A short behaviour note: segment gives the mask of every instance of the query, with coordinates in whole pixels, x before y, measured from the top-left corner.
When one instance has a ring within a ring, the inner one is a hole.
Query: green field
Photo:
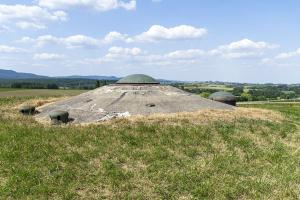
[[[300,199],[300,152],[299,148],[300,138],[300,104],[277,104],[243,105],[258,107],[278,111],[284,116],[276,112],[265,113],[259,110],[245,109],[238,111],[234,114],[210,111],[199,116],[192,115],[183,117],[157,118],[147,118],[132,120],[119,120],[98,125],[93,125],[82,127],[68,126],[58,127],[44,126],[35,122],[32,117],[25,117],[17,114],[17,106],[26,101],[36,99],[25,97],[0,98],[0,199]],[[44,97],[38,99],[48,99]]]
[[[195,89],[207,89],[214,90],[227,91],[231,91],[234,89],[231,87],[227,87],[226,85],[216,84],[187,84],[183,87],[186,89],[190,89],[188,90]]]
[[[74,90],[50,89],[18,89],[4,88],[0,88],[0,98],[7,97],[42,97],[61,96],[71,96],[80,94],[84,92],[86,92],[86,90]]]
[[[19,89],[9,88],[0,88],[0,92],[14,91]]]

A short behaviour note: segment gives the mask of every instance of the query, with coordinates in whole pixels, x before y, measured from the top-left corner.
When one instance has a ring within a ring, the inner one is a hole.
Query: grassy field
[[[274,110],[278,111],[282,113],[289,119],[299,125],[300,125],[300,102],[298,101],[294,102],[275,102],[267,103],[263,104],[262,102],[257,103],[257,104],[249,102],[249,104],[241,104],[240,106],[248,108],[260,108]]]
[[[300,136],[299,128],[300,106],[295,104],[243,105],[254,107],[264,108],[277,111],[263,111],[255,109],[240,109],[234,112],[210,111],[194,114],[175,115],[167,117],[159,116],[146,118],[126,119],[95,125],[80,127],[71,126],[55,127],[42,126],[34,121],[32,117],[25,117],[17,114],[17,106],[26,101],[37,100],[31,97],[0,98],[0,199],[300,199],[300,152],[299,148]],[[40,101],[48,98],[42,97]]]
[[[9,88],[0,88],[0,92],[14,91],[19,89]]]
[[[225,85],[213,84],[187,84],[183,87],[186,89],[210,89],[214,90],[227,91],[231,91],[234,89],[231,87],[229,87]]]
[[[71,96],[80,94],[84,92],[86,92],[86,90],[71,90],[47,89],[18,89],[4,88],[0,88],[0,98],[7,97],[44,97],[63,96]]]

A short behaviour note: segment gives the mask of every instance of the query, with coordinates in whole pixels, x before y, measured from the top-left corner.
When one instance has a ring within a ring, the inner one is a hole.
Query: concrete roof
[[[189,112],[197,111],[203,109],[235,109],[232,106],[200,97],[199,95],[191,94],[171,86],[163,85],[137,85],[118,84],[112,85],[104,86],[77,96],[66,99],[37,108],[39,114],[35,116],[37,120],[45,123],[50,122],[49,113],[56,110],[64,110],[70,112],[70,118],[75,119],[71,122],[77,124],[88,123],[93,123],[114,118],[131,116],[134,115],[149,115],[157,113],[166,113]]]

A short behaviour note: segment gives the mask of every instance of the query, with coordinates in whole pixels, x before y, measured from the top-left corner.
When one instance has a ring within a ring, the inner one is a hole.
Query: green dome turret
[[[235,106],[236,104],[236,97],[232,94],[228,92],[227,92],[219,91],[221,92],[216,92],[210,95],[209,98],[209,99],[220,102]]]
[[[117,84],[159,84],[159,82],[153,78],[149,76],[142,74],[132,74],[134,75],[130,75],[123,78],[118,81]]]

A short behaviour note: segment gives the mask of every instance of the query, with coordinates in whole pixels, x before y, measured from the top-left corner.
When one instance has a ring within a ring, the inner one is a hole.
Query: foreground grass
[[[253,104],[245,104],[239,105],[243,107],[260,108],[274,110],[279,111],[284,114],[285,114],[285,116],[295,122],[300,124],[300,102],[276,102],[272,103],[268,103],[262,104],[263,103]]]
[[[67,126],[63,127],[45,127],[36,123],[32,118],[15,114],[17,105],[32,98],[10,98],[0,99],[0,196],[4,199],[150,199],[300,199],[300,154],[297,150],[299,143],[299,132],[296,122],[300,112],[300,108],[274,108],[289,116],[286,120],[274,122],[266,120],[243,117],[232,120],[221,119],[195,123],[194,119],[173,119],[175,123],[148,122],[144,119],[132,121],[128,120],[119,120],[114,122],[84,127]]]

